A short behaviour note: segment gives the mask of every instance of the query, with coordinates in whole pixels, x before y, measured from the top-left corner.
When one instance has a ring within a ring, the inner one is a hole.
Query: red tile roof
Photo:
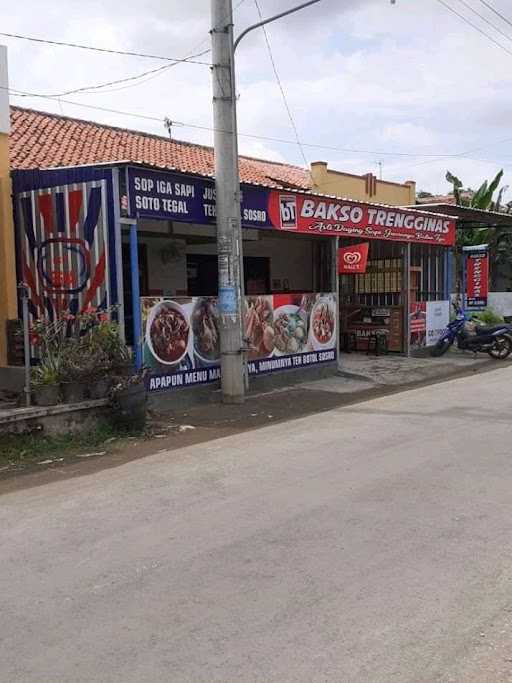
[[[214,160],[212,148],[146,133],[19,107],[11,107],[11,129],[10,148],[11,164],[13,169],[34,169],[126,161],[211,176],[214,172]],[[276,187],[308,189],[312,186],[309,172],[296,166],[240,156],[240,173],[242,181]]]

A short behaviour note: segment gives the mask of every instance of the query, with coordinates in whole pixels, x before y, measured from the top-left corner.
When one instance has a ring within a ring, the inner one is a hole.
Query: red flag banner
[[[466,278],[466,305],[471,308],[484,308],[487,306],[489,285],[489,255],[487,247],[481,249],[472,251],[467,250],[466,257],[467,261]]]
[[[369,243],[362,243],[360,244],[339,248],[338,253],[338,270],[339,274],[363,274],[366,272],[368,257]]]

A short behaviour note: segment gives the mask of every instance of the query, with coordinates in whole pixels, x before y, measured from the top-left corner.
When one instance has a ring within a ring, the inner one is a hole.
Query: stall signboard
[[[143,363],[149,368],[148,391],[155,392],[215,382],[220,379],[219,313],[217,299],[210,297],[182,297],[173,299],[145,297],[141,299],[142,311]],[[246,297],[244,304],[245,335],[248,341],[248,373],[252,376],[334,362],[336,358],[336,295],[331,293],[319,294],[284,294]]]
[[[128,170],[127,190],[128,196],[121,196],[121,209],[126,216],[167,220],[203,225],[216,223],[216,200],[215,181],[209,178],[191,176],[131,167]],[[241,195],[242,202],[241,211],[243,226],[251,228],[272,228],[268,214],[268,190],[251,186],[242,186]]]
[[[477,247],[464,248],[466,263],[466,306],[469,308],[485,308],[487,305],[489,289],[489,254],[487,245],[481,245]]]
[[[342,237],[359,237],[365,239],[375,239],[452,246],[455,242],[455,220],[446,217],[391,207],[364,204],[357,202],[296,193],[283,193],[272,189],[269,200],[269,215],[273,227],[281,230],[320,235],[332,235]]]
[[[339,274],[365,274],[368,260],[369,244],[367,241],[366,243],[358,244],[347,247],[343,247],[338,250],[338,270]]]
[[[429,301],[411,303],[410,308],[410,321],[409,325],[410,333],[410,345],[412,350],[435,345],[447,327],[449,320],[449,313],[450,301]]]
[[[275,190],[249,185],[241,185],[241,218],[243,227],[276,230],[322,236],[357,237],[364,239],[374,239],[451,246],[455,243],[455,221],[448,217],[417,211],[324,197],[299,192]],[[121,206],[126,216],[134,218],[151,218],[199,224],[213,224],[216,216],[215,185],[212,179],[151,170],[143,168],[129,167],[128,171],[127,196],[121,196]]]
[[[448,326],[450,314],[450,301],[428,301],[426,308],[426,346],[434,346],[442,336]]]

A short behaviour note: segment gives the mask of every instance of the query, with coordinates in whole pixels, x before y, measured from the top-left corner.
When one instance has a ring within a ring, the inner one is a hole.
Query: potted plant
[[[62,354],[63,324],[59,321],[36,320],[33,325],[31,331],[31,343],[39,349],[39,364],[32,369],[31,378],[35,402],[41,406],[48,406],[57,404],[60,400],[60,384],[62,377]]]
[[[56,405],[60,400],[60,385],[61,375],[56,359],[51,359],[47,358],[32,370],[32,384],[35,402],[40,406],[49,406]]]
[[[111,360],[105,350],[99,347],[95,348],[88,348],[88,352],[85,357],[87,362],[85,363],[86,369],[90,369],[89,376],[88,394],[90,399],[102,399],[108,397],[113,382],[112,375],[112,365]]]
[[[107,384],[108,388],[106,394],[110,390],[114,376],[127,376],[131,374],[133,370],[133,360],[131,352],[121,336],[118,323],[110,320],[100,319],[99,323],[92,328],[90,332],[90,346],[102,357],[101,368],[101,377],[97,378],[98,387],[96,391],[103,392]]]
[[[147,399],[145,381],[145,370],[140,371],[129,375],[117,377],[110,394],[110,400],[113,412],[114,421],[121,427],[132,430],[143,430],[146,423],[146,407]]]
[[[88,380],[88,370],[90,371],[87,356],[84,357],[84,349],[78,338],[69,338],[63,349],[62,368],[62,379],[61,384],[63,399],[65,403],[77,403],[85,400]]]

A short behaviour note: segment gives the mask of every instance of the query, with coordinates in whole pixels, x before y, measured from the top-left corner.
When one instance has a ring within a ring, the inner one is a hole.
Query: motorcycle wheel
[[[439,357],[443,355],[447,352],[451,345],[451,343],[449,339],[444,338],[439,340],[431,349],[430,354],[433,357]]]
[[[509,356],[512,351],[512,339],[506,336],[501,336],[496,338],[496,340],[492,348],[488,350],[488,354],[493,358],[497,360],[504,360]]]

